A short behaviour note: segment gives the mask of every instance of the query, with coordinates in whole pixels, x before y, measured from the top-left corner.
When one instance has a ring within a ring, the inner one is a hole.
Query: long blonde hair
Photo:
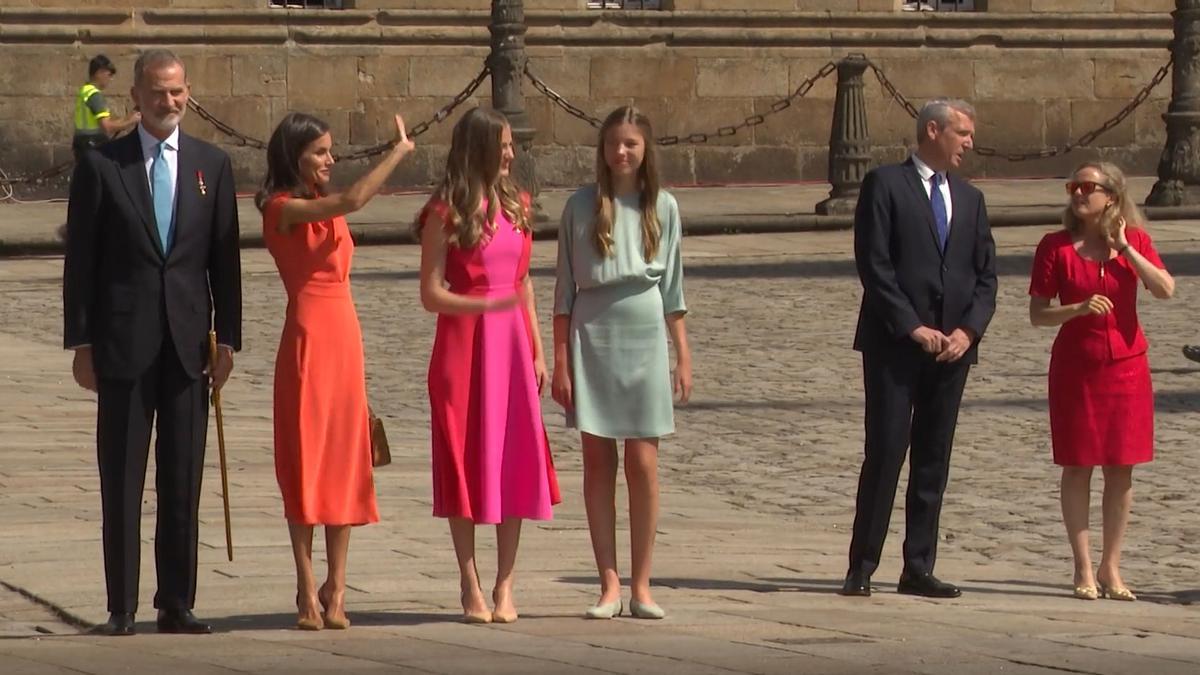
[[[531,231],[531,220],[521,191],[509,177],[500,175],[502,152],[502,134],[508,123],[503,114],[490,108],[476,107],[462,116],[453,129],[451,145],[443,176],[426,206],[418,216],[414,226],[418,236],[432,204],[440,202],[447,206],[446,223],[450,229],[449,243],[460,248],[472,248],[480,243],[489,224],[494,222],[500,210],[522,233]],[[487,202],[486,213],[482,206],[484,198]]]
[[[645,148],[643,161],[638,169],[638,184],[644,258],[648,262],[655,258],[659,250],[661,235],[661,226],[657,214],[657,204],[660,187],[652,128],[649,119],[642,113],[632,106],[621,106],[608,115],[600,128],[596,159],[597,192],[593,241],[598,253],[603,257],[609,257],[612,253],[614,243],[613,226],[614,217],[612,172],[605,159],[605,143],[609,130],[630,122],[637,127],[643,138]]]
[[[1121,169],[1113,163],[1102,161],[1091,161],[1078,165],[1072,173],[1072,178],[1084,169],[1092,169],[1099,173],[1102,180],[1098,183],[1109,192],[1115,207],[1107,210],[1101,215],[1099,224],[1102,232],[1109,232],[1116,222],[1123,218],[1127,226],[1144,226],[1145,218],[1133,199],[1129,197],[1126,177]],[[1064,228],[1074,234],[1081,233],[1083,223],[1068,204],[1064,211],[1062,220]]]

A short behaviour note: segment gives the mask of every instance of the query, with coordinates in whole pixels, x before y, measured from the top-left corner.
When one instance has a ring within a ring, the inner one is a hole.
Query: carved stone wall
[[[825,63],[851,53],[866,53],[914,102],[940,95],[968,98],[979,109],[978,142],[1009,151],[1035,150],[1079,137],[1119,110],[1166,60],[1173,26],[1169,14],[1131,12],[1168,3],[1100,0],[1106,7],[1131,13],[1063,13],[1067,0],[989,0],[987,13],[756,12],[794,3],[744,1],[745,11],[709,11],[705,0],[675,0],[675,7],[689,11],[602,12],[556,9],[581,3],[527,0],[529,68],[570,101],[597,117],[630,100],[647,111],[662,136],[712,131],[767,111]],[[263,140],[287,110],[311,111],[329,120],[339,150],[354,150],[386,140],[391,112],[400,111],[411,124],[426,119],[479,72],[488,53],[488,2],[460,2],[473,11],[408,9],[456,1],[358,0],[356,10],[296,11],[253,9],[264,4],[240,0],[83,0],[68,10],[47,8],[57,0],[27,0],[41,8],[16,8],[10,0],[0,10],[0,169],[17,174],[40,170],[68,158],[73,95],[86,76],[87,59],[102,51],[121,69],[106,95],[120,113],[129,107],[130,68],[139,48],[168,45],[185,58],[196,99],[237,130]],[[679,144],[662,152],[666,178],[673,183],[824,180],[836,80],[821,81],[807,97],[753,128],[703,144]],[[1171,88],[1166,82],[1128,119],[1097,140],[1097,150],[1078,151],[1063,158],[1016,164],[973,157],[965,169],[976,176],[1064,174],[1073,164],[1098,154],[1115,160],[1135,174],[1152,174],[1165,141],[1164,113]],[[594,161],[595,130],[567,114],[526,85],[526,105],[537,132],[534,151],[543,185],[568,185],[588,180]],[[901,157],[916,128],[868,71],[864,89],[874,158],[882,162]],[[454,117],[418,139],[419,152],[395,174],[398,185],[427,185],[441,165]],[[262,152],[229,145],[242,186],[251,188],[262,172]],[[189,132],[223,144],[227,140],[193,114],[184,123]],[[491,83],[484,82],[475,99],[488,104]],[[362,167],[342,167],[340,179],[349,179]],[[840,2],[813,0],[834,10]]]

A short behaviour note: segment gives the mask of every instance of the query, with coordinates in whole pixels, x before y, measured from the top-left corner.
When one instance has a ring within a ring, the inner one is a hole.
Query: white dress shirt
[[[165,141],[164,155],[169,171],[171,190],[171,201],[172,213],[174,213],[176,194],[178,182],[178,158],[179,130],[177,126]],[[152,168],[158,152],[159,139],[152,135],[139,123],[137,130],[141,144],[148,184],[153,198],[153,187]]]
[[[936,172],[924,162],[914,153],[911,157],[921,179],[926,196],[931,197],[932,182],[931,181],[932,177]],[[949,225],[952,221],[953,208],[947,173],[941,173],[941,183],[940,188],[946,208],[947,224],[947,231],[949,231]]]

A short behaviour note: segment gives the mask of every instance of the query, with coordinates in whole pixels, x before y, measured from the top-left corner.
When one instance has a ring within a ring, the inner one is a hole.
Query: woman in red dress
[[[297,570],[298,629],[348,628],[345,612],[345,574],[351,526],[375,522],[379,519],[372,477],[370,437],[361,331],[351,294],[349,276],[354,246],[344,216],[365,206],[413,145],[407,138],[401,118],[397,115],[394,145],[380,162],[345,192],[329,193],[332,140],[327,123],[309,115],[291,112],[278,125],[268,144],[268,172],[255,203],[263,214],[264,238],[288,294],[288,307],[275,365],[274,396],[275,466]],[[328,578],[318,591],[312,567],[313,526],[325,525]]]
[[[1063,215],[1064,229],[1044,236],[1036,251],[1030,288],[1030,319],[1034,326],[1061,326],[1053,345],[1049,370],[1049,404],[1054,462],[1062,467],[1061,508],[1074,558],[1074,596],[1083,599],[1107,598],[1130,601],[1136,599],[1119,576],[1120,552],[1132,501],[1132,465],[1151,461],[1153,454],[1153,398],[1146,341],[1136,314],[1137,285],[1141,282],[1155,298],[1166,299],[1173,295],[1174,284],[1146,232],[1135,225],[1145,221],[1127,192],[1125,177],[1118,167],[1105,161],[1082,164],[1067,184],[1070,202]],[[1103,553],[1098,570],[1093,574],[1090,556],[1088,524],[1091,475],[1095,466],[1101,466],[1104,475],[1103,512]],[[1050,305],[1056,296],[1060,305]]]

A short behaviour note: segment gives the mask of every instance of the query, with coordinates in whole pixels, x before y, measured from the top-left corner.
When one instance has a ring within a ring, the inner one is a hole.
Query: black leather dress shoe
[[[867,597],[871,596],[870,577],[860,571],[853,571],[847,574],[842,588],[840,594],[846,596],[854,596]]]
[[[158,633],[199,634],[207,634],[212,632],[211,626],[198,620],[190,610],[160,610],[157,619]]]
[[[135,622],[133,613],[112,612],[106,624],[97,625],[89,631],[91,634],[109,636],[129,636],[135,634]]]
[[[916,575],[902,574],[897,587],[897,592],[901,594],[907,594],[933,598],[955,598],[961,596],[961,591],[952,584],[941,581],[929,573]]]

